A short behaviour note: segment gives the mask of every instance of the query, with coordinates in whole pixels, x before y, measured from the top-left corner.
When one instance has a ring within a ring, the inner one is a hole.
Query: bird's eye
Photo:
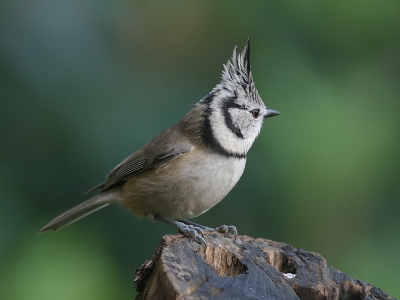
[[[252,109],[254,110],[250,111],[252,115],[255,119],[258,119],[260,115],[260,110],[258,109]]]

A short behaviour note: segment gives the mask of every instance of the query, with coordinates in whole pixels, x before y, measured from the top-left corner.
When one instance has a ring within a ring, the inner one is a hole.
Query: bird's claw
[[[218,227],[214,229],[214,230],[224,234],[226,234],[230,232],[234,235],[234,240],[235,242],[238,234],[236,227],[232,225],[222,225]]]
[[[204,246],[208,245],[207,244],[205,239],[204,238],[204,232],[202,228],[192,225],[185,224],[181,222],[180,221],[178,225],[177,223],[177,228],[178,228],[180,232],[187,236],[188,236],[197,242]]]
[[[213,232],[211,231],[216,231],[221,233],[226,234],[231,232],[234,236],[234,241],[236,241],[237,235],[237,230],[235,226],[229,225],[223,225],[216,228],[212,228],[205,226],[186,220],[171,220],[164,217],[158,215],[154,215],[154,219],[171,225],[178,229],[181,233],[191,238],[195,241],[206,247],[207,243],[204,237],[204,231]]]

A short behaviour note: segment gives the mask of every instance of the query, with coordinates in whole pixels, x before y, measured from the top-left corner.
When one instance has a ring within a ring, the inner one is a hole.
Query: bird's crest
[[[237,46],[234,48],[232,57],[231,58],[224,67],[224,70],[222,74],[222,83],[231,82],[241,85],[244,88],[254,86],[253,78],[251,73],[250,58],[250,39],[248,39],[244,49],[242,53],[237,53]]]

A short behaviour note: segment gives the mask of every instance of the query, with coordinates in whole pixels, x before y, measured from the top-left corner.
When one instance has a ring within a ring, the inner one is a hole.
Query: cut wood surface
[[[342,300],[359,299],[394,299],[380,289],[362,281],[350,277],[332,267],[327,266],[326,260],[317,253],[296,249],[289,245],[282,243],[260,238],[256,239],[246,236],[238,236],[235,242],[230,235],[222,235],[218,233],[204,233],[207,243],[205,247],[179,234],[164,236],[153,255],[153,260],[146,262],[136,270],[135,282],[138,294],[136,299],[287,299],[338,299]]]

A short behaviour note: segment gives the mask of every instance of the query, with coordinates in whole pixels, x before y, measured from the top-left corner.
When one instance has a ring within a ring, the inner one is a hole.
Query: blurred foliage
[[[249,155],[247,168],[241,180],[225,200],[195,221],[207,225],[235,224],[241,234],[278,240],[323,255],[329,264],[351,276],[374,284],[395,297],[399,297],[400,209],[400,117],[400,4],[397,0],[375,1],[174,1],[6,1],[0,4],[0,185],[2,196],[0,200],[0,299],[132,299],[134,295],[134,269],[149,259],[161,236],[175,230],[162,224],[139,220],[117,207],[107,208],[55,234],[34,235],[39,228],[56,215],[85,199],[81,193],[103,180],[108,171],[123,159],[179,119],[218,82],[222,68],[236,43],[241,49],[249,36],[252,42],[252,68],[257,87],[267,106],[281,111],[281,116],[268,120]]]

